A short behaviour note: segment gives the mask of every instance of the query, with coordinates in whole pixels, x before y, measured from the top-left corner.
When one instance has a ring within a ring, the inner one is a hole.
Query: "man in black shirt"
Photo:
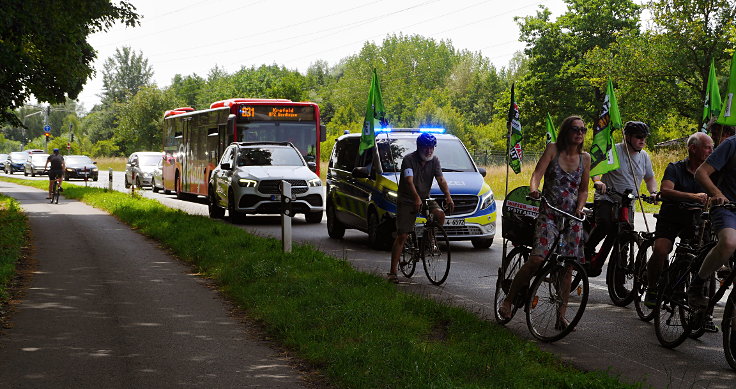
[[[680,202],[706,204],[708,197],[701,185],[696,181],[694,175],[696,170],[713,151],[714,143],[710,137],[701,131],[690,136],[687,141],[688,155],[686,159],[668,164],[660,185],[660,194],[663,200],[656,225],[654,246],[647,270],[648,287],[644,302],[646,306],[652,308],[656,307],[657,291],[657,281],[668,255],[672,250],[674,241],[677,236],[687,236],[688,233],[692,234],[693,212],[699,212],[699,210],[689,211],[680,207]]]
[[[45,165],[44,170],[48,170],[49,182],[49,193],[47,199],[52,199],[53,184],[55,179],[59,184],[59,189],[61,192],[61,183],[65,167],[65,163],[63,157],[59,154],[59,150],[60,149],[56,148],[53,150],[53,154],[48,157]],[[51,165],[49,170],[49,164]]]

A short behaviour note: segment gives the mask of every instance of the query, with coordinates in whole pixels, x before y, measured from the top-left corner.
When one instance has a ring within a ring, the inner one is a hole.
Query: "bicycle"
[[[62,189],[61,182],[61,177],[57,177],[59,178],[54,179],[52,186],[52,195],[50,201],[51,204],[55,204],[54,203],[58,204],[60,193]]]
[[[697,274],[705,257],[716,244],[715,239],[698,247],[692,247],[688,245],[680,245],[673,261],[660,278],[659,283],[660,289],[655,310],[655,333],[660,344],[668,348],[675,348],[684,342],[688,337],[697,338],[708,330],[705,325],[712,316],[715,305],[723,296],[736,277],[736,272],[731,272],[722,282],[721,287],[714,293],[710,293],[714,288],[715,280],[712,276],[708,286],[711,297],[708,306],[704,309],[694,309],[688,305],[687,290],[693,276]],[[730,366],[736,370],[736,361],[732,358],[736,351],[736,341],[732,339],[733,315],[734,308],[733,303],[736,296],[730,293],[722,325],[724,333],[724,350]],[[717,205],[712,208],[723,207],[729,210],[736,210],[736,203]],[[705,220],[709,220],[709,212],[703,212],[701,217]],[[734,256],[729,259],[733,269]]]
[[[399,263],[399,269],[405,277],[411,278],[415,271],[417,262],[421,259],[426,276],[432,284],[438,286],[444,283],[448,277],[451,261],[451,253],[449,241],[446,231],[438,222],[429,210],[428,204],[435,199],[427,198],[424,202],[420,211],[420,216],[427,219],[423,226],[415,226],[415,230],[410,233],[404,246]]]
[[[543,195],[540,200],[545,202],[550,209],[563,216],[560,231],[554,242],[550,251],[544,259],[543,264],[535,273],[532,278],[531,286],[516,295],[510,318],[502,318],[499,312],[500,304],[508,295],[512,281],[523,264],[529,257],[531,250],[530,245],[518,245],[504,258],[498,272],[494,304],[495,317],[499,324],[506,324],[511,320],[519,308],[523,307],[526,314],[527,327],[534,337],[545,342],[552,342],[562,339],[573,330],[583,315],[589,295],[589,283],[587,274],[577,258],[559,255],[560,239],[570,227],[569,219],[585,222],[585,217],[579,218],[549,204]],[[571,280],[579,280],[574,288]],[[568,324],[566,317],[572,317]]]

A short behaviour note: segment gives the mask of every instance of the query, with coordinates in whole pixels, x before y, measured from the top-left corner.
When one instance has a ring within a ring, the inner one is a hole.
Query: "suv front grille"
[[[282,180],[264,180],[259,183],[258,187],[258,191],[265,194],[279,194],[280,192],[279,186]],[[306,180],[286,180],[292,187],[292,193],[294,194],[305,193],[308,189]]]
[[[475,212],[478,205],[479,196],[473,195],[451,195],[454,203],[454,210],[451,215],[456,215],[469,214]],[[437,201],[440,207],[445,207],[445,199],[442,195],[441,197],[437,197]]]

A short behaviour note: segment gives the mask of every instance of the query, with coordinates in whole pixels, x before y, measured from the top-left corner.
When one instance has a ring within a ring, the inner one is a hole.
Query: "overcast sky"
[[[112,55],[117,47],[128,46],[142,53],[154,71],[154,81],[160,87],[167,86],[175,74],[188,75],[194,73],[204,77],[217,64],[230,73],[241,68],[275,63],[304,73],[310,64],[323,59],[333,66],[341,59],[359,52],[366,40],[379,44],[389,34],[420,35],[438,40],[449,39],[455,48],[481,52],[499,68],[506,66],[512,55],[524,47],[518,40],[518,28],[513,18],[517,16],[534,15],[540,3],[549,8],[555,18],[565,10],[562,0],[342,0],[283,1],[264,0],[129,0],[143,17],[140,27],[130,28],[117,25],[109,31],[92,35],[89,40],[98,53],[94,66],[98,76],[88,82],[79,98],[87,111],[98,103],[102,88],[101,73],[103,61]]]

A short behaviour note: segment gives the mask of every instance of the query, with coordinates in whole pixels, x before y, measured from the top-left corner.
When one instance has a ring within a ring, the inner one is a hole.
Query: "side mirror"
[[[307,162],[307,167],[308,165],[309,169],[316,172],[316,163],[312,161],[308,161],[310,162]]]
[[[226,170],[231,170],[231,166],[230,163],[226,163],[228,162],[220,164],[221,169]]]
[[[97,162],[95,161],[92,162],[94,163],[92,164],[97,165]]]
[[[358,178],[369,178],[370,172],[369,167],[355,167],[352,171],[352,173],[353,177]]]
[[[326,141],[326,126],[322,124],[320,124],[320,142],[322,142]]]
[[[482,167],[479,167],[478,170],[480,174],[484,177],[486,177],[487,171],[486,173],[486,169]]]

